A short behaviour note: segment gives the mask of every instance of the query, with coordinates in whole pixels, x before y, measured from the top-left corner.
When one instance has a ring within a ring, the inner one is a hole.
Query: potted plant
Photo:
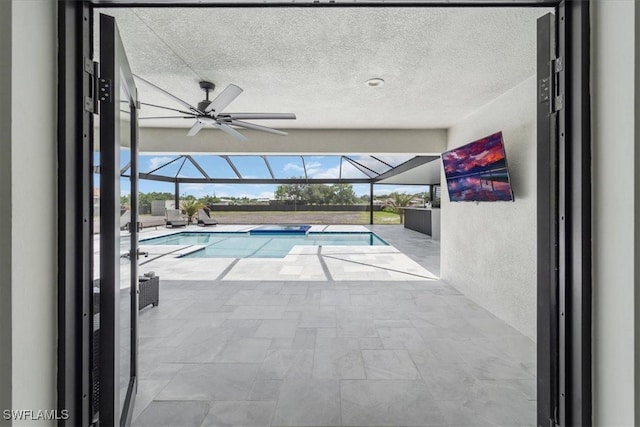
[[[204,205],[195,199],[189,198],[181,201],[181,212],[186,215],[187,215],[188,219],[188,223],[191,224],[194,216],[197,214],[198,210],[204,207]]]

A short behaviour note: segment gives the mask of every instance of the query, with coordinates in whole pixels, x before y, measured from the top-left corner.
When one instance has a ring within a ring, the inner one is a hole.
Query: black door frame
[[[70,418],[59,425],[90,425],[89,396],[88,338],[90,329],[91,255],[87,252],[92,238],[91,211],[90,133],[93,123],[94,80],[92,62],[92,7],[358,7],[553,7],[559,20],[555,31],[559,58],[556,85],[562,107],[557,114],[557,127],[551,130],[558,136],[557,169],[556,191],[538,192],[538,212],[546,213],[548,220],[538,225],[538,248],[557,248],[557,260],[538,264],[539,291],[538,298],[538,425],[592,425],[591,355],[591,177],[589,64],[590,54],[589,1],[532,0],[430,0],[391,3],[364,1],[357,4],[303,0],[292,3],[281,1],[256,2],[237,4],[212,0],[175,0],[171,3],[158,0],[58,0],[58,171],[58,409],[68,409]],[[553,319],[558,323],[557,339],[548,327]],[[551,372],[551,364],[558,365],[558,373]],[[538,256],[549,257],[547,250]],[[556,383],[556,398],[551,392]],[[550,405],[541,405],[547,399]]]
[[[137,109],[138,105],[137,90],[115,20],[112,16],[101,14],[99,23],[100,39],[100,81],[108,81],[107,97],[100,91],[100,177],[101,181],[100,228],[100,349],[98,353],[99,363],[99,408],[101,425],[130,425],[138,383],[137,368],[138,270],[137,266],[138,254],[137,173]],[[130,189],[131,193],[129,233],[130,245],[126,254],[121,254],[120,239],[120,194],[121,164],[120,159],[122,132],[127,132],[130,143]],[[123,300],[129,303],[130,324],[128,329],[130,352],[128,383],[122,411],[120,411],[120,381],[123,374],[120,370],[121,304]],[[126,256],[129,260],[128,281],[130,285],[129,298],[123,298],[120,290],[121,256]],[[121,101],[127,101],[130,116],[129,129],[120,129],[120,122],[122,106]],[[124,91],[125,98],[121,99],[121,87]]]

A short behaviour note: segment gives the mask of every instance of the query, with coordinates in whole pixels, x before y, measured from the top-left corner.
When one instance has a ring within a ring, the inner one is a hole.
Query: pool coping
[[[282,233],[274,232],[251,234],[252,229],[239,231],[220,231],[203,228],[194,230],[185,228],[167,233],[149,237],[139,240],[140,246],[155,246],[157,245],[144,243],[157,239],[184,234],[237,235],[260,237],[279,236],[305,236],[310,234],[317,235],[325,234],[330,235],[374,235],[383,245],[295,245],[282,257],[266,257],[263,259],[277,259],[284,258],[291,254],[295,254],[294,248],[298,246],[314,247],[314,248],[338,246],[359,248],[375,246],[385,246],[398,250],[384,239],[374,232],[370,230],[330,230],[326,231],[327,226],[321,231],[314,231],[308,230],[304,233]],[[211,245],[188,245],[184,244],[180,245],[174,245],[169,244],[157,246],[171,246],[179,247],[184,246],[184,248],[174,250],[156,257],[152,260],[167,256],[171,258],[190,258],[189,255],[205,249]],[[201,257],[204,258],[231,258],[229,257]],[[233,258],[241,259],[253,257],[230,257]]]
[[[411,258],[388,240],[393,235],[386,235],[387,239],[381,237],[384,233],[359,225],[315,225],[310,229],[310,233],[374,234],[387,245],[364,246],[295,245],[284,258],[214,258],[180,257],[180,255],[198,250],[203,245],[186,245],[172,250],[169,245],[145,245],[145,242],[157,237],[186,233],[246,234],[251,229],[260,225],[234,224],[220,224],[214,227],[201,227],[192,225],[175,229],[150,230],[141,234],[140,245],[151,252],[152,257],[142,260],[141,265],[168,280],[218,280],[228,282],[244,282],[248,280],[258,280],[266,282],[318,281],[322,282],[357,281],[362,283],[371,282],[401,280],[438,280],[438,276]]]

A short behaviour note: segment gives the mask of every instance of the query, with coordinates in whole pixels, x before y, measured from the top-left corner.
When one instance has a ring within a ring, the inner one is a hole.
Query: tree
[[[332,185],[322,184],[309,184],[303,183],[301,184],[287,184],[279,185],[274,194],[278,200],[292,200],[295,202],[304,201],[310,204],[322,205],[327,204],[343,204],[345,205],[354,204],[356,200],[356,196],[352,184],[336,184]]]
[[[167,192],[150,192],[148,193],[139,193],[139,205],[142,209],[142,207],[149,207],[150,209],[153,200],[174,200],[174,194]]]
[[[322,184],[310,184],[305,188],[305,192],[303,196],[304,199],[307,203],[312,204],[320,205],[330,203],[333,197],[333,193],[330,186]]]
[[[130,208],[130,195],[128,194],[126,195],[121,195],[120,198],[120,204],[121,208],[131,209]]]
[[[307,184],[301,184],[297,183],[295,184],[289,184],[288,194],[289,198],[295,201],[300,201],[304,200],[304,195],[306,191]]]
[[[400,223],[403,223],[404,210],[400,208],[406,207],[410,203],[414,196],[405,193],[401,193],[393,192],[389,196],[384,202],[382,206],[383,210],[399,214],[400,218]]]
[[[279,185],[274,193],[274,197],[278,200],[282,201],[288,198],[288,190],[287,185]]]
[[[274,194],[277,199],[282,200],[292,200],[295,202],[299,201],[304,200],[304,196],[307,190],[308,184],[301,183],[303,184],[283,184],[278,186]]]
[[[214,195],[212,196],[209,195],[201,197],[198,201],[204,205],[206,205],[220,203],[221,199]]]
[[[347,205],[354,204],[356,199],[355,193],[351,184],[335,184],[331,186],[332,198],[332,203],[343,205]]]

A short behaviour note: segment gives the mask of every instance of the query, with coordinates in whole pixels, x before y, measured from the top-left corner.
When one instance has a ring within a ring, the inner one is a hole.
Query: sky
[[[395,166],[413,157],[409,155],[395,156],[376,156],[380,161],[369,156],[355,155],[349,157],[365,166],[364,172],[343,159],[341,173],[340,156],[266,156],[276,178],[304,177],[305,166],[308,178],[333,178],[337,180],[340,175],[344,178],[368,178],[367,173],[374,176],[390,169],[390,165]],[[191,195],[198,197],[214,194],[218,197],[244,197],[260,199],[272,199],[277,186],[272,184],[180,184],[180,196]],[[177,176],[184,177],[199,178],[203,176],[194,165],[181,159],[166,165],[179,156],[173,155],[139,155],[139,170],[143,173],[148,173],[158,169],[153,173],[173,177]],[[264,161],[260,156],[248,156],[228,156],[243,178],[272,178]],[[194,160],[212,177],[223,178],[238,178],[225,159],[215,155],[193,155]],[[395,185],[380,185],[374,185],[374,195],[387,194],[394,191],[411,194],[426,191],[427,186]],[[174,192],[174,183],[145,180],[139,180],[139,191],[144,193],[153,192]],[[357,196],[369,194],[369,184],[352,184]],[[124,150],[121,153],[121,166],[125,167],[129,160],[128,152]],[[127,193],[126,185],[123,183],[122,193]]]

